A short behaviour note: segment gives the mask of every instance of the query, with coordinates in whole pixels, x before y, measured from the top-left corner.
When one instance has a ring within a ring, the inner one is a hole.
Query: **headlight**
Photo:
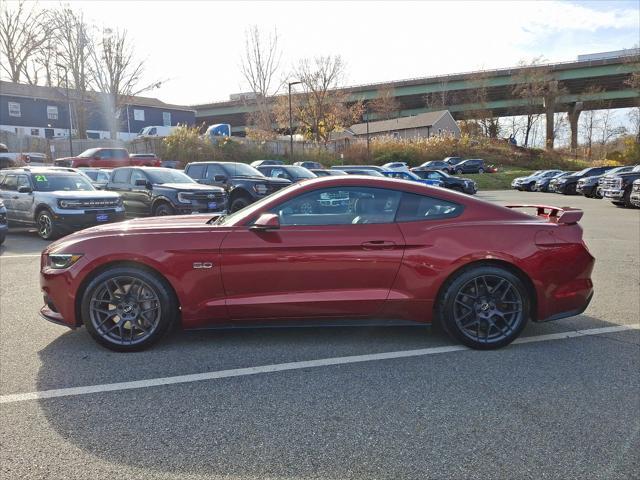
[[[189,194],[186,192],[179,192],[177,197],[179,202],[184,203],[190,204],[191,203],[191,199],[189,199],[185,198],[185,195]]]
[[[257,184],[253,186],[254,191],[258,194],[261,195],[263,195],[267,193],[267,186],[264,184]]]
[[[54,269],[64,269],[68,268],[78,261],[82,256],[82,254],[49,254],[47,257],[47,267]]]
[[[3,208],[4,206],[3,200],[1,198],[0,200],[0,208]]]
[[[63,200],[58,200],[58,206],[63,209],[72,209],[81,208],[81,201],[77,200],[69,200],[61,199]]]

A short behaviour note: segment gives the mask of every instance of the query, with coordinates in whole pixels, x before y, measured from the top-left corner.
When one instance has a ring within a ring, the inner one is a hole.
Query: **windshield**
[[[86,158],[93,157],[98,150],[97,148],[92,148],[94,149],[90,149],[86,150],[79,155],[77,156],[81,158]]]
[[[177,183],[197,183],[193,179],[182,172],[170,169],[163,170],[157,169],[159,170],[149,170],[145,171],[152,184]]]
[[[314,178],[317,176],[310,171],[303,167],[292,166],[287,168],[287,170],[293,177],[298,178]]]
[[[264,176],[260,171],[253,167],[249,165],[242,163],[230,163],[221,165],[229,177],[256,177],[254,176],[262,177]]]
[[[33,178],[36,191],[43,191],[47,192],[58,191],[92,191],[96,189],[91,184],[84,176],[77,174],[73,174],[65,175],[44,173],[46,174],[34,174]]]
[[[640,165],[636,165],[633,169],[632,172],[639,172],[640,170]]]

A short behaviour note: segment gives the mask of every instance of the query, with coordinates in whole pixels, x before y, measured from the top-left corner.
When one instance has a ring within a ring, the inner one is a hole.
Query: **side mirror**
[[[263,231],[276,230],[280,228],[279,216],[277,214],[267,213],[263,213],[254,223],[253,225],[249,227],[250,230],[259,231]]]
[[[31,193],[32,191],[32,189],[28,186],[19,186],[17,191],[19,192],[17,193]]]
[[[227,177],[224,175],[215,175],[214,177],[214,181],[218,183],[223,183],[227,181]]]
[[[148,180],[141,179],[137,179],[135,182],[135,186],[141,186],[147,188],[151,188],[150,182],[146,181]]]

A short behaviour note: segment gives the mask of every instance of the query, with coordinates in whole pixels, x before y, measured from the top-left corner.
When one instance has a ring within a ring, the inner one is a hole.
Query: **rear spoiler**
[[[569,207],[558,207],[542,205],[507,205],[506,208],[535,208],[537,211],[537,216],[545,218],[549,220],[549,222],[561,224],[575,224],[583,217],[583,211],[580,209]]]

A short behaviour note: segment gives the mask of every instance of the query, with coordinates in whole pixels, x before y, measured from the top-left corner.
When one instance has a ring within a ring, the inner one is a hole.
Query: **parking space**
[[[26,230],[12,231],[0,251],[0,403],[0,470],[5,478],[395,478],[634,478],[640,467],[640,333],[633,327],[640,318],[640,211],[616,208],[607,201],[549,194],[495,191],[479,193],[479,197],[504,204],[533,203],[576,206],[586,212],[581,222],[588,247],[597,260],[593,276],[596,294],[585,314],[551,323],[529,325],[523,335],[533,342],[521,342],[499,351],[480,352],[463,349],[437,330],[421,327],[353,327],[258,329],[174,333],[150,351],[122,355],[98,347],[84,330],[70,331],[39,319],[38,253],[48,243]],[[143,388],[121,385],[111,391],[77,391],[57,398],[21,399],[16,394],[101,385],[149,380]],[[197,379],[184,376],[252,367],[262,369]],[[551,334],[578,330],[592,333],[562,340]],[[294,363],[290,368],[268,367]],[[161,381],[177,376],[181,381]]]

